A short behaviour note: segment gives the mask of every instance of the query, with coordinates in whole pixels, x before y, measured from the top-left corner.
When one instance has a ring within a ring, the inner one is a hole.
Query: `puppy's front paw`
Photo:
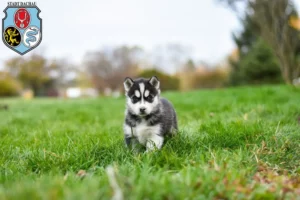
[[[155,137],[150,140],[147,141],[146,146],[146,153],[149,152],[150,152],[161,149],[161,148],[163,144],[163,139],[164,141],[163,137],[156,135]]]
[[[152,148],[148,149],[148,147],[145,152],[146,153],[150,153],[160,150],[157,148]]]

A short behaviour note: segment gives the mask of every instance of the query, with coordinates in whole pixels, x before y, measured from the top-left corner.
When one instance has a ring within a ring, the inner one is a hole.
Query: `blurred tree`
[[[238,13],[236,4],[239,2],[243,2],[247,5],[246,10],[245,19],[249,18],[256,27],[258,27],[258,35],[264,39],[270,46],[278,59],[281,72],[283,78],[286,83],[291,84],[293,79],[300,75],[300,67],[298,58],[300,53],[300,40],[298,36],[299,32],[295,29],[291,27],[289,23],[291,18],[297,16],[297,12],[294,5],[292,0],[272,0],[274,1],[266,0],[218,0],[226,3]]]
[[[13,96],[17,95],[20,91],[21,87],[20,83],[15,79],[8,73],[3,71],[2,73],[0,70],[0,97],[3,96]]]
[[[261,35],[271,46],[278,57],[283,78],[287,84],[292,84],[293,79],[297,78],[300,74],[300,67],[298,62],[297,64],[297,57],[300,53],[300,40],[298,36],[299,32],[292,28],[289,24],[290,18],[298,15],[294,5],[291,0],[279,0],[275,1],[263,0],[248,3],[255,12],[254,13],[253,18],[258,24],[261,28]]]
[[[193,71],[197,68],[196,67],[193,60],[192,59],[188,59],[186,63],[183,65],[183,69],[181,70],[188,72]]]
[[[156,70],[162,71],[166,73],[170,73],[172,74],[177,72],[181,70],[181,67],[185,64],[186,60],[190,57],[191,52],[191,48],[180,44],[170,43],[171,44],[157,46],[154,50],[153,52],[152,59],[152,66],[156,67],[160,67]]]
[[[194,86],[195,78],[194,78],[196,70],[196,67],[193,60],[192,59],[188,59],[184,65],[183,65],[179,71],[177,71],[177,75],[175,76],[179,77],[180,83],[180,90],[187,90],[194,89]]]
[[[7,60],[5,64],[6,68],[11,75],[17,79],[22,83],[23,87],[32,89],[35,95],[43,95],[44,89],[45,89],[45,85],[50,84],[52,80],[49,74],[51,70],[51,65],[47,60],[46,58],[40,55],[34,54],[27,59],[26,59],[22,57],[17,57]]]
[[[233,37],[234,41],[237,46],[239,50],[239,54],[243,55],[242,56],[247,54],[256,42],[259,35],[260,28],[257,25],[249,15],[246,15],[244,19],[241,20],[243,28],[241,32],[238,34],[233,33]]]
[[[54,86],[57,88],[61,89],[65,89],[69,87],[73,87],[77,86],[78,75],[79,77],[80,75],[80,68],[75,65],[70,63],[67,59],[64,58],[60,59],[52,60],[50,68],[51,70],[49,75],[50,75]]]
[[[230,58],[231,68],[232,68],[230,73],[229,82],[232,85],[246,84],[263,83],[277,83],[281,81],[281,74],[280,69],[277,58],[270,47],[263,39],[259,37],[260,28],[253,20],[250,15],[246,15],[245,19],[242,20],[243,26],[243,31],[239,35],[233,34],[234,40],[238,48],[238,59],[234,58]]]
[[[203,88],[216,88],[223,87],[227,81],[228,77],[228,68],[224,66],[217,66],[211,67],[206,64],[202,62],[196,66],[192,60],[187,60],[187,62],[182,66],[180,71],[177,72],[176,77],[178,77],[180,81],[180,90],[184,90],[184,91]]]
[[[123,81],[126,76],[134,76],[137,72],[140,62],[140,56],[144,50],[138,47],[128,47],[124,46],[111,50],[105,50],[94,52],[90,52],[86,54],[84,62],[88,75],[92,78],[92,82],[95,86],[101,93],[105,88],[109,88],[113,90],[120,89],[122,85]]]
[[[278,59],[274,55],[271,48],[261,38],[255,42],[253,46],[249,51],[239,62],[239,68],[232,74],[238,77],[232,77],[231,81],[237,78],[239,83],[253,84],[272,83],[278,83],[282,81],[281,76],[280,68],[278,63]]]
[[[294,16],[292,17],[291,17],[289,22],[290,26],[297,30],[300,30],[300,18],[299,18],[295,16]]]
[[[76,78],[76,82],[80,88],[88,88],[93,87],[92,81],[90,77],[86,71],[78,71],[78,74]]]

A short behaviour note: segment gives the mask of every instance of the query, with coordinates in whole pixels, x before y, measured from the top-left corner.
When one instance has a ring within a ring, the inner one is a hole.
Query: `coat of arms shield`
[[[5,16],[2,20],[2,38],[5,45],[14,51],[22,55],[23,55],[35,48],[41,43],[42,37],[42,20],[39,16],[40,10],[37,6],[31,6],[23,6],[22,7],[16,6],[9,6],[4,10]]]

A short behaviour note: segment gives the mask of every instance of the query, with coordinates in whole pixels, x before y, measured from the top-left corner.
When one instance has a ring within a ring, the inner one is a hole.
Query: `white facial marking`
[[[139,85],[141,94],[144,94],[145,87],[144,83],[140,83]],[[144,101],[143,96],[142,95],[142,100],[141,101],[143,105]]]
[[[148,91],[150,90],[146,90],[144,96],[147,97],[148,97],[150,92]]]
[[[139,85],[141,93],[143,94],[145,89],[145,87],[144,83],[140,83]]]
[[[135,96],[139,98],[141,96],[139,91],[137,90],[135,90]]]

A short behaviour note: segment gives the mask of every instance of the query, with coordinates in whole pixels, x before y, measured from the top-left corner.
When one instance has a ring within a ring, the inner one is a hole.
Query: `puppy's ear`
[[[159,89],[160,85],[160,83],[157,77],[155,76],[153,76],[149,81],[149,83],[157,89]]]
[[[123,84],[124,86],[125,91],[128,92],[132,86],[134,82],[131,78],[127,77],[126,77]]]

